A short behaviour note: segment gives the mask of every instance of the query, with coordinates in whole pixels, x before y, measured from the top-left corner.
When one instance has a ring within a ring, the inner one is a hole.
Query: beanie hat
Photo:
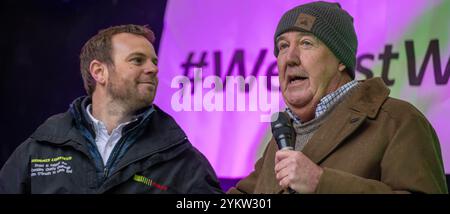
[[[276,42],[277,37],[286,32],[291,31],[299,31],[311,33],[323,42],[346,67],[352,80],[355,76],[355,72],[357,44],[357,39],[353,24],[353,18],[345,11],[341,7],[338,3],[331,3],[319,1],[298,6],[290,10],[284,14],[278,24],[274,37],[275,46],[274,51],[275,56],[277,57],[279,52]]]

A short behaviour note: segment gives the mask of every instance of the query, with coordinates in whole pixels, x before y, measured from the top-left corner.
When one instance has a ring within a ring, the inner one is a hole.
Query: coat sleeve
[[[222,194],[224,193],[220,186],[220,185],[215,172],[209,162],[203,154],[199,152],[196,148],[192,147],[194,156],[194,159],[190,160],[189,166],[193,166],[188,170],[183,170],[190,175],[186,176],[193,182],[190,184],[186,193],[189,194]]]
[[[317,193],[448,193],[445,177],[440,148],[438,139],[434,130],[427,120],[422,116],[416,117],[409,117],[399,122],[399,127],[395,132],[386,149],[381,162],[381,175],[380,180],[376,180],[368,179],[335,169],[325,168],[316,190]]]
[[[30,181],[29,159],[28,154],[26,148],[29,143],[30,139],[20,145],[13,153],[6,162],[2,168],[0,172],[0,194],[18,194],[29,193]]]
[[[235,187],[230,188],[227,192],[227,194],[254,194],[255,192],[256,186],[258,182],[260,179],[261,173],[266,162],[268,158],[271,159],[267,156],[271,147],[274,142],[273,137],[271,141],[271,142],[268,143],[266,147],[262,157],[256,162],[254,169],[254,171],[252,172],[246,177],[239,181]]]
[[[263,165],[264,160],[265,159],[261,158],[256,162],[255,166],[255,170],[249,175],[243,179],[239,181],[235,187],[230,188],[227,192],[227,194],[250,194],[254,193],[255,187],[258,180],[260,174],[261,168]]]

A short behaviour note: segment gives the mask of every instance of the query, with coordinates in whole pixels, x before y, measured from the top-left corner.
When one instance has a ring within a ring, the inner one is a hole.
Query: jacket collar
[[[186,135],[171,116],[167,114],[155,105],[155,113],[151,115],[146,123],[146,128],[141,130],[142,133],[138,134],[140,137],[134,144],[127,153],[132,153],[132,156],[124,156],[118,165],[125,165],[128,163],[133,161],[133,159],[150,155],[156,152],[162,151],[177,145],[188,142]]]
[[[59,114],[52,116],[36,129],[36,131],[30,137],[38,141],[44,141],[53,144],[64,144],[69,141],[73,140],[77,142],[85,142],[79,130],[80,126],[87,127],[89,131],[91,126],[88,120],[86,120],[87,116],[85,111],[83,110],[83,106],[86,107],[91,101],[91,97],[79,97],[72,102],[67,112]]]
[[[366,115],[372,119],[376,117],[382,105],[389,95],[390,91],[385,84],[381,78],[377,77],[372,79],[359,81],[360,82],[359,89],[356,90],[353,96],[349,97],[349,101],[345,103],[347,108],[351,109],[355,111]]]
[[[39,126],[31,136],[31,138],[37,141],[45,141],[50,142],[54,144],[63,144],[70,140],[69,136],[73,136],[72,135],[73,128],[71,123],[73,118],[70,114],[64,113],[54,115],[47,119],[44,123]]]
[[[53,144],[61,145],[71,141],[74,141],[80,144],[86,144],[86,137],[82,132],[81,127],[85,127],[92,134],[92,138],[96,139],[85,111],[86,107],[91,101],[90,97],[80,97],[75,99],[67,112],[55,115],[51,117],[39,127],[37,129],[30,137],[38,141],[44,141]],[[139,113],[138,125],[141,130],[143,136],[140,138],[151,137],[152,141],[144,140],[146,141],[145,146],[140,147],[137,153],[148,152],[148,150],[160,150],[173,144],[178,143],[187,137],[185,134],[171,116],[167,114],[154,104],[151,111],[144,111]],[[139,145],[144,143],[137,141]]]
[[[368,119],[375,119],[380,110],[382,105],[388,97],[389,91],[381,78],[372,78],[372,79],[361,81],[359,85],[352,90],[347,98],[340,104],[338,104],[327,120],[333,122],[324,123],[320,129],[314,134],[310,141],[305,147],[302,152],[310,158],[314,163],[319,164],[331,153],[350,135],[354,132]]]

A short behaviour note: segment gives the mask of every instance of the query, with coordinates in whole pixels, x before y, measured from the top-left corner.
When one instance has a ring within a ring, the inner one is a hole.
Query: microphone
[[[272,118],[271,127],[273,135],[277,143],[279,150],[293,150],[295,141],[294,138],[294,133],[295,133],[291,120],[287,114],[280,112],[276,113],[272,116]]]
[[[295,131],[292,125],[292,122],[288,115],[284,113],[280,112],[276,113],[272,116],[272,118],[271,127],[273,135],[276,141],[279,150],[292,150],[294,149],[295,137]],[[287,190],[290,194],[294,194],[295,192],[294,190],[289,187],[288,186]]]

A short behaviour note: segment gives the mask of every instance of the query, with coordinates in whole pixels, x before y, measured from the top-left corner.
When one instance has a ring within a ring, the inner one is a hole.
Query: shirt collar
[[[95,129],[96,133],[102,132],[106,132],[107,134],[107,130],[105,124],[101,121],[97,119],[91,114],[92,104],[88,104],[86,108],[86,111],[89,118],[92,122]],[[138,120],[138,118],[142,116],[147,115],[147,113],[152,113],[150,112],[146,111],[142,113],[133,117],[132,118],[130,121],[124,122],[119,124],[111,133],[117,130],[119,132],[127,125]]]

